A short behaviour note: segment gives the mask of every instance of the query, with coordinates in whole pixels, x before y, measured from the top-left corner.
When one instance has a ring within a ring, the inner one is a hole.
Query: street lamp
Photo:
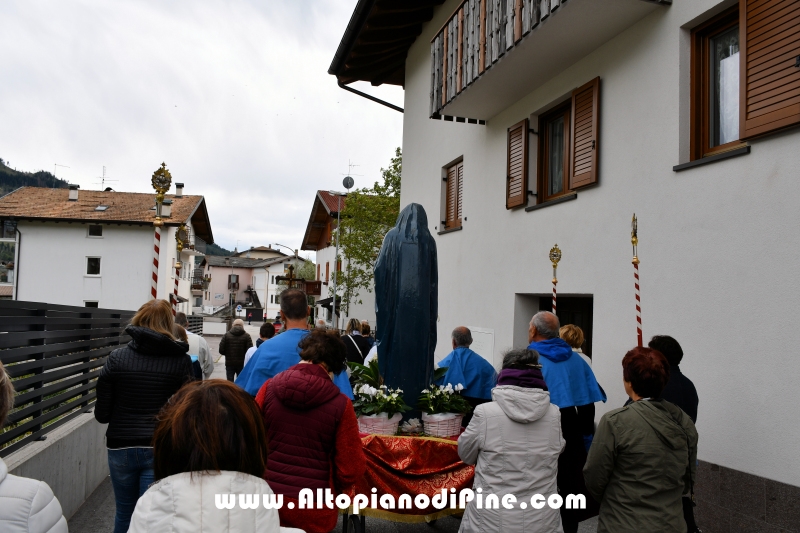
[[[347,193],[342,194],[334,191],[328,191],[332,194],[336,195],[338,199],[336,238],[335,250],[334,267],[333,289],[332,304],[332,320],[335,316],[337,322],[336,329],[339,329],[339,323],[338,316],[336,313],[336,296],[338,272],[339,252],[339,241],[341,212],[341,200],[342,196],[346,196]],[[343,181],[343,185],[348,192],[354,185],[354,181],[352,177],[346,176]]]

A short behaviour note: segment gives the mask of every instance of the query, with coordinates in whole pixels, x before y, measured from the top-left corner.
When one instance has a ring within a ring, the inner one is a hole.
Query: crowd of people
[[[255,344],[238,319],[220,341],[227,380],[209,379],[215,364],[206,340],[188,331],[188,319],[161,299],[143,304],[125,330],[132,341],[110,353],[99,375],[94,417],[107,426],[108,465],[116,504],[114,533],[300,531],[325,533],[336,527],[337,509],[298,509],[301,489],[347,491],[367,470],[346,363],[368,363],[378,352],[367,322],[349,319],[344,336],[320,323],[309,329],[310,309],[303,291],[288,288],[281,296],[280,335],[272,324],[263,323]],[[514,494],[520,502],[536,494],[583,495],[584,509],[479,508],[469,503],[459,531],[577,532],[580,521],[599,515],[599,533],[698,531],[691,512],[698,437],[695,425],[699,398],[693,384],[678,368],[683,355],[679,342],[668,336],[654,336],[647,348],[634,348],[622,358],[622,384],[629,398],[627,404],[604,414],[595,427],[595,403],[608,401],[605,392],[596,379],[588,355],[581,352],[583,332],[573,324],[561,327],[555,314],[542,311],[531,318],[527,347],[506,351],[499,372],[473,349],[470,329],[458,326],[452,333],[452,352],[438,364],[446,369],[439,383],[460,383],[473,411],[458,439],[458,454],[465,463],[476,465],[474,486],[485,493]],[[0,459],[0,530],[15,533],[62,533],[68,530],[58,501],[45,483],[10,475]],[[217,508],[215,494],[281,495],[285,504],[278,510],[261,507],[251,511]],[[13,385],[0,364],[0,425],[13,405]]]

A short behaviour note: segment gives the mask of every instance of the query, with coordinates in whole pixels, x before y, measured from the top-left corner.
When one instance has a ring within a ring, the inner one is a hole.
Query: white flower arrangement
[[[472,408],[466,400],[460,393],[464,390],[463,384],[459,383],[454,386],[450,382],[445,385],[439,385],[431,384],[429,388],[423,389],[419,400],[419,404],[422,411],[428,414],[449,413],[468,413]]]

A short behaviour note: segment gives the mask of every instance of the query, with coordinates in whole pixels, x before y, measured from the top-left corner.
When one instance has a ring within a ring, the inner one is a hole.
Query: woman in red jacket
[[[334,375],[345,369],[346,349],[340,337],[321,330],[313,330],[299,343],[301,362],[267,381],[258,392],[256,400],[262,414],[267,432],[268,456],[265,478],[274,492],[284,496],[284,503],[279,512],[282,526],[300,528],[309,533],[323,533],[331,531],[337,524],[338,509],[298,509],[298,499],[301,489],[311,489],[316,499],[317,489],[330,489],[334,496],[347,490],[365,473],[366,464],[358,429],[358,424],[351,402],[332,381]]]

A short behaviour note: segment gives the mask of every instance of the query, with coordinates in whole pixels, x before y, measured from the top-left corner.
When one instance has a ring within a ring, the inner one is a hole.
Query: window
[[[98,308],[99,306],[99,302],[95,301],[85,301],[84,303],[86,308]]]
[[[340,258],[336,263],[336,270],[339,272],[341,272],[342,268],[342,262]]]
[[[16,253],[16,221],[10,220],[0,220],[0,226],[2,229],[2,235],[0,235],[0,284],[13,284],[14,280]]]
[[[320,279],[320,271],[321,265],[319,264],[317,264],[316,273],[316,280],[319,281]]]
[[[325,278],[325,282],[328,283],[329,281],[329,275],[330,263],[328,262],[326,262]]]
[[[88,228],[88,236],[91,237],[102,237],[103,235],[103,226],[101,225],[89,225]]]
[[[538,115],[538,133],[531,130],[529,120],[525,119],[507,129],[507,145],[506,208],[511,209],[527,206],[529,194],[535,196],[537,205],[569,195],[575,198],[574,191],[598,183],[599,151],[600,78],[596,78],[571,92],[565,101]],[[529,189],[529,136],[532,132],[538,136],[536,164],[537,174],[535,182],[536,193]]]
[[[740,104],[739,100],[740,86],[740,51],[738,6],[692,31],[692,71],[693,123],[691,159],[695,160],[729,150],[740,146]]]
[[[105,211],[107,210],[109,206],[105,205],[98,205],[95,209],[95,211]]]
[[[541,170],[538,191],[542,202],[550,200],[569,192],[568,178],[569,174],[569,142],[568,137],[570,130],[571,105],[567,104],[540,118],[539,124],[540,130],[540,160]]]
[[[445,198],[444,219],[442,222],[443,230],[458,228],[462,226],[462,209],[463,187],[463,161],[461,161],[447,168],[443,180],[445,189],[444,194]]]
[[[100,275],[101,269],[101,257],[87,257],[87,269],[86,271],[87,275]]]
[[[706,22],[692,31],[691,144],[690,157],[694,160],[741,147],[744,140],[800,124],[800,59],[800,3],[787,1],[775,2],[759,2],[740,0],[739,5]]]
[[[270,303],[274,303],[274,296],[272,295],[270,295]]]

